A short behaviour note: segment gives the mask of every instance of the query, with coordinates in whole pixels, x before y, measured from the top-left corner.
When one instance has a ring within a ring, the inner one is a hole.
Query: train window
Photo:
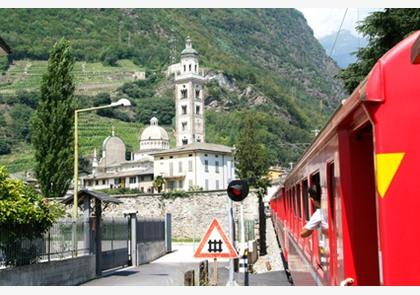
[[[298,217],[301,218],[302,218],[301,205],[301,191],[299,183],[297,186],[296,195],[297,205]]]
[[[320,173],[318,172],[312,175],[311,176],[310,183],[311,185],[315,184],[317,188],[317,193],[319,198],[321,198],[321,194],[320,177]],[[321,201],[322,203],[322,200]]]
[[[304,206],[305,214],[304,214],[307,221],[309,221],[310,217],[309,204],[308,187],[308,182],[306,179],[303,181],[303,185],[302,189],[303,193]]]

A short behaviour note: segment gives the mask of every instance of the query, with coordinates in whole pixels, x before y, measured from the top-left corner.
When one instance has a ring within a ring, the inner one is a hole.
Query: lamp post
[[[75,110],[74,117],[74,177],[74,190],[73,203],[72,226],[72,238],[73,252],[73,256],[77,256],[77,239],[76,222],[77,218],[78,196],[78,114],[82,112],[86,112],[100,109],[111,108],[122,106],[131,106],[130,100],[125,99],[121,99],[116,102],[114,102],[108,105]]]

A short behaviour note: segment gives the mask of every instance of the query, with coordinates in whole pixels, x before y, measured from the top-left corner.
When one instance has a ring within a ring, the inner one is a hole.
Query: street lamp
[[[75,110],[74,117],[74,177],[74,190],[73,203],[72,226],[72,234],[73,252],[73,256],[77,256],[77,246],[76,223],[77,218],[78,196],[78,113],[91,111],[100,109],[111,108],[122,106],[128,107],[132,105],[128,99],[121,99],[116,102],[114,102],[108,105]]]

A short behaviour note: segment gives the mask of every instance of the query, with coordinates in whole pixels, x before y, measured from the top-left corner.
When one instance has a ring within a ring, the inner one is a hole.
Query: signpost
[[[234,180],[229,183],[227,190],[228,196],[231,200],[236,202],[240,202],[240,220],[241,224],[240,243],[240,252],[242,267],[244,274],[244,285],[248,287],[248,269],[247,265],[248,257],[248,246],[245,240],[244,227],[243,204],[243,200],[248,196],[249,190],[248,183],[244,180]],[[230,267],[230,273],[229,278],[231,278],[231,272],[233,278],[233,267],[231,262]]]
[[[214,218],[211,223],[202,239],[199,244],[194,254],[195,258],[214,258],[212,285],[217,285],[217,258],[224,258],[231,259],[238,258],[238,255],[235,250],[231,242],[226,235],[221,226],[218,220]]]

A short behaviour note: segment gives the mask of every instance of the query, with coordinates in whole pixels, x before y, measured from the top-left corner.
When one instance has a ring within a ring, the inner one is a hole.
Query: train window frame
[[[300,221],[302,218],[302,212],[301,195],[301,185],[299,182],[296,186],[296,193],[297,203],[297,207],[298,217]]]
[[[309,186],[308,184],[309,182],[307,178],[306,178],[302,180],[302,191],[304,202],[304,219],[307,221],[311,220],[310,219],[310,205],[308,191]]]
[[[311,173],[309,179],[310,177],[310,179],[309,183],[311,187],[314,183],[317,187],[317,193],[319,194],[319,198],[321,201],[322,203],[321,197],[322,199],[321,184],[321,174],[319,170],[314,171],[316,172]],[[311,202],[310,208],[311,206],[311,217],[314,212],[315,212],[315,208]],[[313,179],[317,179],[317,181],[315,180]]]

